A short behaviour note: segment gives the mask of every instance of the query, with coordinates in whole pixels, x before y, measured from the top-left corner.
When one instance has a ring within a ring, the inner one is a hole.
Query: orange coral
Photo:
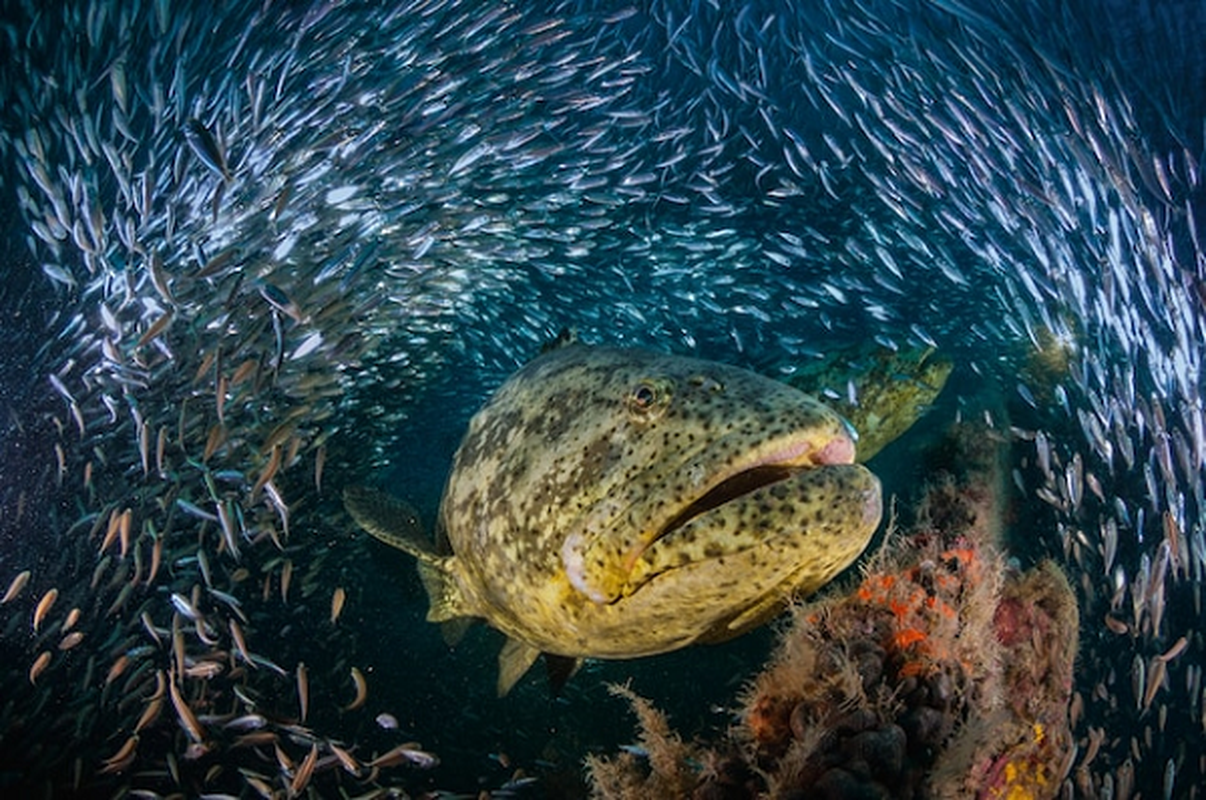
[[[862,604],[889,612],[891,621],[880,644],[888,650],[899,653],[911,648],[910,655],[901,668],[904,675],[928,674],[935,663],[953,660],[964,661],[951,649],[957,647],[958,631],[964,623],[958,609],[964,606],[980,572],[984,569],[985,559],[974,545],[960,539],[957,545],[940,550],[935,542],[919,539],[916,547],[923,557],[927,550],[931,556],[893,573],[868,575],[854,594]]]
[[[927,635],[921,631],[914,628],[910,628],[897,632],[893,638],[893,642],[898,649],[904,649],[915,643],[923,641],[927,639]]]

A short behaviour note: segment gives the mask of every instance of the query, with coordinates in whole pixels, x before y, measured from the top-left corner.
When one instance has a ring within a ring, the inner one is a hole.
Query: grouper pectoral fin
[[[447,622],[461,617],[476,616],[467,608],[459,587],[452,574],[458,565],[455,556],[442,556],[437,554],[424,532],[416,511],[410,504],[382,492],[362,487],[347,487],[342,494],[346,510],[363,529],[375,538],[417,558],[419,575],[430,601],[427,619],[432,622]]]
[[[429,599],[429,608],[426,618],[429,622],[442,623],[442,633],[446,643],[452,646],[458,642],[472,620],[466,620],[463,625],[458,621],[473,615],[464,608],[465,604],[458,586],[453,579],[446,565],[454,560],[449,558],[432,563],[421,560],[417,563],[418,572]]]
[[[541,651],[533,646],[509,637],[504,644],[499,656],[499,671],[497,687],[499,697],[505,696],[518,681],[530,668],[539,656]]]

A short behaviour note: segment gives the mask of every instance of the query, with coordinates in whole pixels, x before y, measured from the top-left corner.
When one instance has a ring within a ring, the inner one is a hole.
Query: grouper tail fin
[[[367,532],[379,540],[414,556],[422,562],[433,564],[440,560],[424,531],[417,512],[409,503],[380,491],[362,487],[346,487],[342,495],[345,508],[357,523]]]
[[[425,533],[416,510],[408,503],[383,492],[363,487],[347,487],[343,492],[344,506],[355,522],[376,539],[418,558],[418,571],[431,603],[427,618],[430,622],[447,622],[456,618],[474,615],[464,609],[464,603],[458,587],[451,574],[456,556],[444,556],[437,554],[432,543]]]

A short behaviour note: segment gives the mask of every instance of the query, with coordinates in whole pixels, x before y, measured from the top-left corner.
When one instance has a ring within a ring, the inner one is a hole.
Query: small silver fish
[[[184,134],[186,141],[193,152],[203,164],[226,182],[230,182],[231,178],[224,152],[214,134],[199,120],[191,117],[184,126]]]

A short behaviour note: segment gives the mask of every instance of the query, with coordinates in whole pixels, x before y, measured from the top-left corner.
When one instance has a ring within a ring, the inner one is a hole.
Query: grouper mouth
[[[670,534],[690,521],[714,509],[776,483],[785,481],[805,471],[827,466],[854,463],[855,447],[853,439],[839,434],[821,448],[815,450],[810,441],[793,443],[744,465],[739,464],[725,476],[666,523],[655,537],[654,541]]]
[[[647,552],[678,530],[719,509],[736,507],[782,482],[819,484],[810,478],[832,470],[862,469],[853,465],[855,449],[852,437],[840,431],[822,439],[814,432],[801,432],[752,443],[729,462],[717,463],[705,449],[663,477],[662,491],[673,489],[681,494],[681,503],[643,521],[636,506],[622,510],[605,502],[598,504],[599,523],[587,518],[567,534],[561,548],[561,561],[570,585],[596,603],[612,603],[641,583],[634,570]],[[696,478],[690,473],[706,469],[706,473]]]

